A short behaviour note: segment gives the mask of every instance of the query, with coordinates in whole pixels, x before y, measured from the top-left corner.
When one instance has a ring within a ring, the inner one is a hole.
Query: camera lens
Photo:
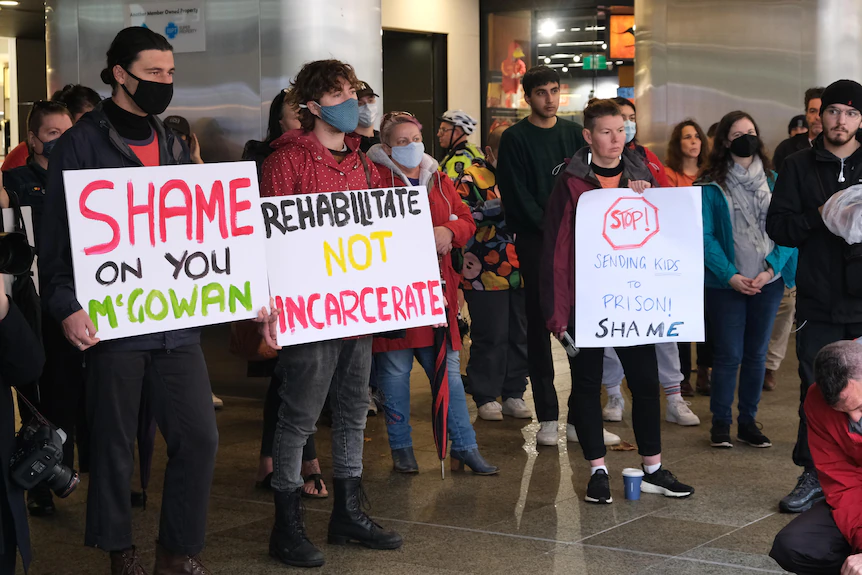
[[[59,498],[64,498],[70,495],[76,488],[80,481],[79,474],[71,468],[61,464],[56,464],[53,470],[53,476],[48,482],[49,487]]]
[[[13,233],[0,233],[0,273],[15,275],[19,275],[28,272],[33,261],[34,252],[23,233],[11,232]]]

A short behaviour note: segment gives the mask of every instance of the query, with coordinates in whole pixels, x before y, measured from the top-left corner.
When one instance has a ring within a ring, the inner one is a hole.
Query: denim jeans
[[[294,491],[302,486],[301,468],[302,454],[307,438],[316,432],[316,423],[328,395],[332,412],[332,436],[333,477],[342,479],[360,477],[362,473],[362,460],[368,404],[368,387],[371,364],[371,336],[358,339],[334,340],[283,348],[279,353],[279,363],[283,379],[279,393],[282,400],[274,439],[272,488],[277,491]]]
[[[384,405],[390,448],[394,450],[412,446],[410,419],[410,375],[415,357],[428,375],[429,379],[433,378],[436,353],[434,347],[426,347],[392,351],[376,354],[375,359],[379,388],[384,396]],[[460,373],[460,354],[450,346],[447,355],[449,394],[448,428],[453,450],[471,450],[477,448],[476,436],[468,412],[465,393]]]
[[[782,278],[762,287],[761,293],[751,296],[744,295],[732,289],[706,288],[707,311],[711,321],[712,336],[714,341],[714,357],[710,406],[713,416],[713,422],[732,423],[732,408],[738,373],[739,377],[738,423],[745,424],[755,420],[764,380],[766,355],[773,325],[785,286]]]

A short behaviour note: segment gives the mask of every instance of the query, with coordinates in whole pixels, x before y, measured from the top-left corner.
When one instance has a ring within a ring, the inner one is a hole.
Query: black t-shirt
[[[374,131],[374,135],[370,137],[366,136],[361,136],[360,150],[364,153],[367,153],[370,148],[375,145],[381,143],[379,131]]]

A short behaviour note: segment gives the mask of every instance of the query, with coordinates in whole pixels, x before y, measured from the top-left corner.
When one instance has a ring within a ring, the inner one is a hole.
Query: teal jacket
[[[732,276],[739,273],[734,263],[735,257],[730,206],[723,190],[717,183],[707,182],[702,185],[702,209],[704,246],[705,286],[709,288],[717,288],[732,289],[728,282]],[[766,260],[773,270],[779,271],[787,287],[794,288],[798,255],[797,249],[776,245]],[[769,178],[770,191],[774,186],[776,176],[773,171]]]

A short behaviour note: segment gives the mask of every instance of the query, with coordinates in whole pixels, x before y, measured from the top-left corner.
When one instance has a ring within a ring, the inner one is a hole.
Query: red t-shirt
[[[29,150],[26,142],[21,142],[7,155],[0,169],[0,171],[5,172],[25,165],[29,156]]]
[[[130,145],[130,148],[141,161],[144,166],[149,167],[160,166],[160,156],[158,138],[154,135],[152,140],[150,143],[143,145]]]

